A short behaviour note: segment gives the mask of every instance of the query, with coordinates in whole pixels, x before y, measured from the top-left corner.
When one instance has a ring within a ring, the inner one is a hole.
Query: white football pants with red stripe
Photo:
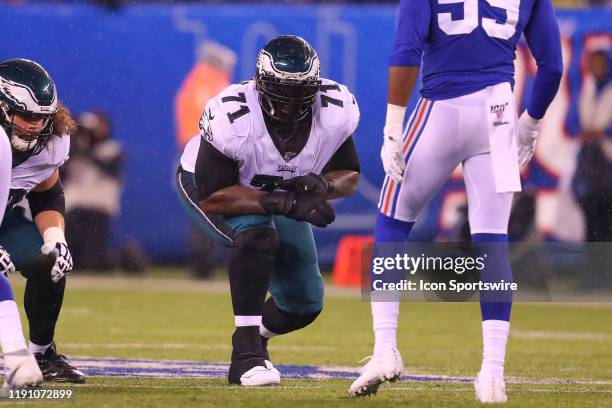
[[[404,143],[403,152],[406,165],[401,183],[397,183],[388,176],[385,177],[378,205],[380,212],[388,217],[409,222],[415,222],[419,214],[447,180],[457,165],[462,164],[469,209],[469,220],[472,234],[481,233],[506,234],[512,201],[513,193],[496,193],[489,144],[488,112],[492,107],[487,106],[486,90],[482,90],[472,94],[451,99],[435,101],[421,98],[411,115],[404,131]],[[512,101],[499,126],[509,126],[517,119]]]

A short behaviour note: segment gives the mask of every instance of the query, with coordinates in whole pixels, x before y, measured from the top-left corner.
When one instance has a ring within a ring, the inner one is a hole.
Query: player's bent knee
[[[296,280],[292,281],[291,285],[276,296],[277,304],[285,311],[294,314],[304,314],[319,313],[323,307],[324,291],[323,279],[319,275],[315,277],[313,276],[306,280]]]
[[[262,323],[265,328],[270,331],[277,334],[285,334],[306,327],[316,320],[323,308],[310,312],[296,313],[296,312],[283,309],[277,305],[274,298],[269,298],[265,303]]]
[[[239,252],[246,252],[273,256],[277,253],[279,245],[279,235],[275,229],[266,227],[264,228],[256,228],[248,230],[237,235],[234,240],[234,249]]]
[[[50,272],[54,264],[55,260],[54,256],[48,255],[39,254],[30,259],[29,261],[19,267],[21,274],[27,279],[34,279],[47,280],[51,281],[51,276]]]
[[[304,328],[313,323],[320,314],[322,310],[322,307],[316,311],[307,313],[297,314],[292,314],[292,320],[296,327],[295,330],[298,330]]]

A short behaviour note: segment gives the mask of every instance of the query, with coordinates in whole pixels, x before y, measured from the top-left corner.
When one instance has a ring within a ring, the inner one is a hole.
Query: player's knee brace
[[[236,249],[254,251],[275,254],[278,248],[279,242],[279,237],[277,232],[275,229],[267,227],[261,227],[248,230],[237,235],[234,240],[234,245]]]
[[[270,262],[273,263],[276,258],[276,253],[278,250],[279,241],[278,232],[272,228],[255,228],[237,235],[234,239],[234,247],[232,250],[232,257],[241,263],[235,266],[245,266],[260,264],[268,266],[266,272],[255,267],[248,268],[253,273],[264,273],[268,275],[272,273]]]
[[[264,306],[264,310],[262,320],[262,324],[268,331],[279,335],[284,334],[301,329],[311,324],[318,316],[320,314],[322,309],[308,313],[293,313],[285,311],[279,308],[271,296],[266,302]]]

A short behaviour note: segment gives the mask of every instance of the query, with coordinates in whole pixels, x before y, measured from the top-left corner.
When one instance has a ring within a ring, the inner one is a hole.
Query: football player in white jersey
[[[0,124],[12,147],[12,167],[9,198],[5,216],[0,227],[0,243],[6,250],[4,256],[9,256],[15,266],[27,280],[24,298],[25,309],[29,323],[29,351],[33,353],[46,381],[83,383],[85,378],[81,372],[70,365],[64,356],[57,354],[54,339],[54,333],[62,303],[66,281],[65,276],[72,268],[72,260],[64,234],[64,195],[58,169],[68,159],[69,145],[69,133],[76,128],[68,110],[59,103],[54,82],[45,69],[33,61],[22,59],[13,59],[0,63]]]
[[[0,245],[0,343],[4,357],[4,365],[5,381],[1,391],[5,392],[10,389],[15,389],[39,385],[43,379],[40,369],[33,355],[27,348],[23,333],[18,309],[13,294],[11,286],[7,278],[7,274],[16,270],[5,250]],[[11,147],[7,135],[0,126],[0,223],[3,218],[9,194],[11,175],[11,164],[12,160]]]
[[[193,138],[185,148],[177,174],[177,190],[183,206],[204,232],[221,244],[232,248],[229,269],[229,277],[236,330],[232,338],[233,349],[228,377],[230,383],[245,385],[267,385],[280,383],[280,374],[271,364],[266,345],[270,338],[304,328],[315,320],[323,308],[323,288],[311,226],[325,227],[334,221],[335,214],[327,200],[349,196],[355,191],[359,176],[359,162],[352,138],[359,121],[359,109],[353,96],[345,86],[319,77],[319,59],[314,49],[299,36],[280,36],[270,41],[258,54],[255,79],[230,86],[208,102],[200,122],[200,135]],[[266,300],[267,291],[272,295]]]

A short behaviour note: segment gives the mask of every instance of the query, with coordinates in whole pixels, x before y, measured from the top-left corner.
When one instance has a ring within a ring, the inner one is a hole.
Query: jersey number
[[[241,105],[238,111],[226,113],[231,124],[237,119],[245,115],[251,111],[247,105]],[[227,96],[222,98],[221,100],[223,103],[228,102],[237,102],[242,104],[246,104],[246,98],[245,93],[240,92],[237,96]]]
[[[331,96],[320,94],[321,102],[321,107],[328,107],[330,103],[334,105],[339,107],[343,107],[343,102],[342,100],[330,97]],[[335,90],[339,92],[342,91],[337,83],[332,85],[320,85],[320,91],[325,93],[329,90]]]
[[[464,18],[459,20],[453,20],[450,12],[438,13],[438,24],[441,30],[449,35],[470,34],[478,25],[478,0],[438,0],[438,4],[444,4],[463,3]],[[516,25],[519,19],[519,14],[520,0],[485,0],[493,7],[504,9],[506,12],[507,18],[505,23],[498,23],[495,19],[483,17],[481,21],[482,27],[489,36],[506,40],[510,39],[516,33]]]

